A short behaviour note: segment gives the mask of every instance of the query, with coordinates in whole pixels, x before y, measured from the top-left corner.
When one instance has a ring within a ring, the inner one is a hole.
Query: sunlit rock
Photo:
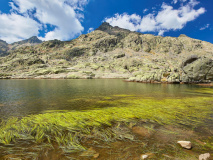
[[[145,153],[147,154],[142,154],[141,156],[141,160],[151,158],[155,157],[154,156],[154,154],[152,153]]]
[[[187,149],[191,149],[192,147],[192,146],[190,141],[180,141],[176,142],[179,143],[183,148]]]
[[[146,159],[150,156],[146,155],[143,155],[142,154],[141,159]]]
[[[208,160],[210,157],[210,153],[207,153],[199,155],[199,160]]]

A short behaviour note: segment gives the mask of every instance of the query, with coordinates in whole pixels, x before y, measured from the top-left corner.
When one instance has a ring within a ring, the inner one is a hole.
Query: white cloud
[[[45,25],[50,25],[54,26],[54,30],[45,33],[45,37],[40,37],[40,39],[45,40],[57,39],[62,40],[67,40],[73,38],[84,30],[83,26],[81,24],[83,17],[82,11],[84,6],[88,3],[88,0],[12,0],[14,1],[9,3],[12,9],[10,14],[0,14],[0,39],[5,40],[10,43],[19,40],[25,39],[38,34],[40,29],[46,29]],[[13,24],[10,25],[4,26],[4,24]],[[1,33],[3,29],[6,32]]]
[[[114,17],[105,19],[105,21],[109,23],[113,26],[119,26],[119,27],[128,29],[132,31],[135,31],[136,30],[136,26],[139,22],[140,24],[141,18],[140,16],[135,14],[129,15],[126,13],[125,13],[121,15],[117,14],[116,13]]]
[[[176,30],[181,29],[189,22],[194,20],[206,11],[205,8],[194,9],[194,7],[199,3],[195,0],[191,0],[185,5],[183,5],[177,9],[175,9],[171,6],[164,3],[162,4],[161,9],[157,14],[151,13],[143,17],[140,16],[135,14],[129,15],[126,13],[119,15],[120,14],[115,14],[115,16],[110,18],[106,18],[105,21],[109,23],[113,26],[119,26],[119,27],[128,29],[132,31],[149,32],[151,31],[156,32],[160,32],[157,34],[161,35],[165,32],[171,30]]]
[[[139,25],[134,26],[136,27],[135,30],[135,31],[139,31],[143,32],[148,31],[155,31],[156,29],[157,23],[153,14],[149,14],[145,16],[144,16],[138,24]]]
[[[159,36],[163,36],[165,31],[166,30],[160,30],[158,33]]]
[[[75,9],[81,10],[82,11],[84,6],[88,3],[88,0],[67,0],[66,3],[67,3],[73,7]]]
[[[94,28],[89,28],[87,32],[88,33],[92,32],[93,30],[94,32]]]
[[[145,13],[149,10],[147,8],[143,10],[143,13]]]
[[[42,26],[32,19],[31,18],[22,16],[13,13],[11,14],[1,14],[0,17],[0,39],[7,41],[8,43],[12,43],[13,42],[18,41],[24,38],[28,38],[33,35],[38,35],[38,30]]]
[[[13,2],[9,2],[9,6],[13,9],[10,10],[11,12],[19,9],[14,5],[14,3]]]
[[[200,28],[200,30],[204,30],[208,28],[209,28],[210,24],[206,24],[205,26]]]
[[[179,0],[173,0],[172,3],[176,4],[178,1]]]
[[[173,0],[172,3],[175,4],[179,1],[182,2],[186,2],[188,0]]]

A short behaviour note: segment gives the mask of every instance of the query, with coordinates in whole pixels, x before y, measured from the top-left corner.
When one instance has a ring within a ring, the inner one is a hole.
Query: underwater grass
[[[143,119],[163,125],[171,124],[172,125],[179,125],[189,127],[192,129],[204,125],[207,119],[212,120],[211,116],[213,112],[212,97],[198,97],[175,99],[166,99],[158,100],[153,98],[145,99],[141,97],[123,96],[118,99],[113,101],[107,101],[108,97],[104,100],[108,103],[116,107],[112,107],[82,111],[64,111],[27,116],[21,119],[15,118],[11,118],[5,121],[2,121],[0,125],[0,143],[7,144],[14,142],[18,139],[34,139],[37,143],[41,143],[45,141],[49,143],[56,142],[68,152],[79,150],[85,150],[85,148],[80,144],[81,134],[91,135],[93,128],[100,128],[104,126],[111,126],[114,122],[123,121],[127,122],[136,119]],[[107,142],[113,134],[106,134],[102,135]]]

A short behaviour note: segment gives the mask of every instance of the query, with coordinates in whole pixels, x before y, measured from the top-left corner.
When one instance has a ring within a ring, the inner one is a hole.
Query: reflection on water
[[[201,86],[191,85],[167,84],[154,84],[132,83],[123,82],[122,80],[114,79],[97,79],[87,80],[81,79],[83,80],[0,80],[0,117],[21,116],[25,116],[29,114],[33,114],[42,113],[48,110],[84,110],[89,109],[99,100],[104,98],[102,97],[121,95],[129,95],[147,97],[152,97],[161,99],[164,98],[177,98],[194,96],[203,93],[195,92]],[[99,106],[96,105],[96,107],[105,107],[107,106],[102,106],[99,102]]]

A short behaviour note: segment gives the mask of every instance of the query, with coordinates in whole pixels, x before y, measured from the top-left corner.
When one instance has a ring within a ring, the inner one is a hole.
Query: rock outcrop
[[[35,36],[32,37],[28,39],[12,43],[13,44],[8,44],[8,43],[2,40],[0,40],[0,57],[8,55],[11,50],[15,50],[22,47],[27,46],[32,46],[37,45],[43,42],[40,40]]]
[[[2,40],[0,40],[0,57],[3,56],[5,56],[6,55],[8,50],[8,46],[7,42],[6,42]]]
[[[190,38],[185,35],[181,35],[178,37],[166,37],[156,36],[149,34],[144,34],[131,31],[117,27],[113,27],[105,22],[96,30],[86,35],[82,35],[75,39],[70,41],[65,41],[53,40],[40,43],[41,41],[34,37],[25,41],[20,42],[9,45],[5,44],[6,48],[10,48],[4,53],[9,55],[1,58],[0,59],[0,72],[1,78],[77,78],[125,78],[131,81],[146,82],[182,83],[194,83],[209,82],[213,80],[212,57],[213,59],[213,44],[199,40]]]
[[[195,57],[193,56],[185,61],[183,67],[182,65],[182,69],[184,73],[182,77],[182,81],[185,82],[207,82],[212,80],[213,78],[213,60],[208,58],[201,58]]]
[[[13,44],[9,45],[10,50],[14,50],[20,48],[21,47],[28,46],[32,46],[42,43],[41,39],[40,41],[36,36],[34,36],[28,39],[12,43]]]

